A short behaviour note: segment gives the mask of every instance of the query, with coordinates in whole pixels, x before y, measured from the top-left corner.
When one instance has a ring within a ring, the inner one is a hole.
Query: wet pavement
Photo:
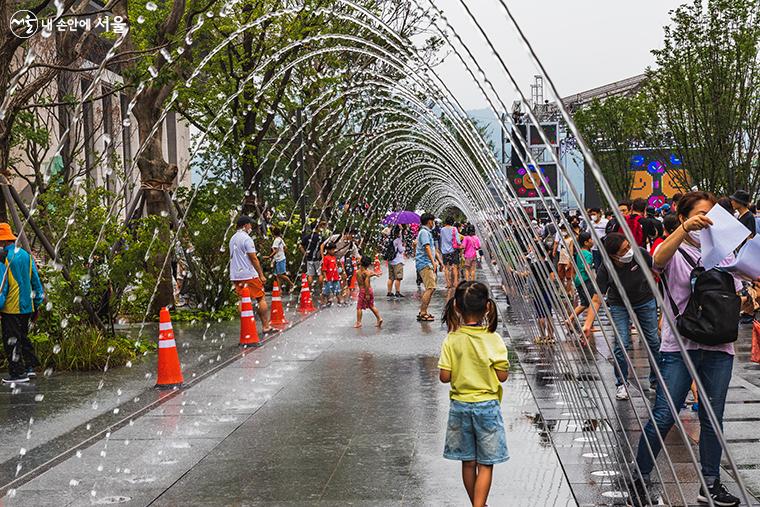
[[[162,393],[154,389],[157,355],[153,353],[128,367],[112,368],[104,372],[54,372],[52,376],[39,376],[33,383],[17,386],[16,390],[4,385],[0,392],[0,485],[3,492],[25,478],[25,474],[36,474],[67,457],[77,449],[91,444],[103,437],[106,432],[150,410],[162,401]],[[199,323],[177,323],[173,325],[186,385],[190,385],[239,355],[239,325],[237,321],[208,324]],[[294,325],[309,317],[298,314],[286,300],[286,318]],[[157,336],[157,324],[147,324],[141,336]],[[139,326],[122,327],[122,332],[136,338]]]
[[[653,402],[653,393],[630,388],[630,401],[617,401],[614,397],[615,386],[611,352],[601,334],[596,332],[596,350],[592,355],[562,339],[555,345],[537,345],[517,314],[512,314],[508,326],[523,368],[539,407],[536,423],[553,443],[569,479],[573,491],[580,505],[626,504],[620,479],[630,473],[626,463],[630,463],[641,433],[641,426],[649,420],[646,406]],[[758,367],[749,361],[751,331],[745,327],[740,331],[733,377],[730,385],[724,419],[724,430],[730,450],[750,494],[760,498],[760,433],[756,430],[760,416],[760,390],[758,386]],[[674,428],[666,438],[667,450],[674,465],[675,477],[669,466],[664,452],[659,456],[658,465],[662,473],[661,481],[654,475],[656,496],[666,505],[696,505],[696,496],[699,488],[698,477],[683,440]],[[692,449],[698,457],[699,424],[697,414],[688,406],[680,414]],[[641,384],[648,387],[648,362],[637,336],[633,333],[634,349],[630,353]],[[722,480],[735,493],[739,492],[724,456]]]
[[[101,439],[4,496],[2,505],[86,505],[119,503],[135,505],[467,505],[467,498],[460,481],[460,464],[441,458],[448,408],[448,388],[437,381],[437,357],[445,331],[439,323],[423,324],[415,322],[416,299],[386,301],[380,288],[376,301],[386,323],[381,331],[373,327],[374,318],[366,313],[364,329],[353,330],[354,307],[325,309],[280,336],[211,372],[183,391],[158,395],[153,409],[106,433]],[[539,411],[518,364],[506,384],[503,408],[511,460],[496,467],[489,505],[576,505],[548,435],[540,433],[530,417]],[[415,289],[410,265],[403,288],[410,296]],[[444,300],[437,293],[431,311],[439,314]],[[375,289],[386,283],[380,279]]]

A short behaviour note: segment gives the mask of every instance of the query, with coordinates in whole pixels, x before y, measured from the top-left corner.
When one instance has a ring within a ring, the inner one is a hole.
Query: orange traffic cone
[[[281,293],[277,281],[274,281],[271,299],[271,307],[270,322],[273,327],[278,327],[282,328],[287,326],[290,323],[285,319],[284,310],[281,298]]]
[[[241,293],[242,297],[241,306],[240,331],[240,339],[239,346],[246,348],[249,347],[256,347],[261,345],[256,327],[249,287],[243,287]]]
[[[376,253],[374,261],[374,271],[376,275],[380,275],[382,272],[381,264],[379,258],[379,257]]]
[[[302,284],[300,294],[299,309],[297,310],[301,313],[309,313],[317,310],[313,305],[311,294],[306,274],[302,274]]]
[[[183,378],[169,312],[167,308],[163,307],[160,312],[158,351],[158,370],[157,381],[155,387],[159,389],[173,389],[181,386],[183,382]]]

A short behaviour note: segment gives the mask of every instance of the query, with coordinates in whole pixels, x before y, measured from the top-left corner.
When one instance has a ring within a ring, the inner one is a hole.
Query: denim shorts
[[[283,260],[276,261],[275,264],[275,273],[276,275],[280,275],[285,274],[287,270],[286,263],[286,259],[281,259]]]
[[[323,295],[327,296],[332,295],[340,295],[340,281],[325,281],[323,287]]]
[[[503,419],[500,404],[497,400],[492,400],[474,403],[469,403],[451,400],[443,457],[447,459],[462,461],[475,461],[480,464],[491,465],[504,462],[509,459]]]

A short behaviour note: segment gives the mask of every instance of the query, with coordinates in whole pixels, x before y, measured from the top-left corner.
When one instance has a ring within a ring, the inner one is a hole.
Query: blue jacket
[[[0,265],[0,281],[2,285],[0,289],[0,313],[17,314],[29,314],[34,312],[42,303],[44,299],[44,290],[34,261],[31,255],[21,247],[12,244],[5,247],[6,258],[4,263]]]

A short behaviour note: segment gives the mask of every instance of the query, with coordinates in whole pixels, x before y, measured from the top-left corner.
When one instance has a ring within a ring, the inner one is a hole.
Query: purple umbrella
[[[411,211],[398,211],[388,214],[383,220],[383,224],[387,225],[402,224],[414,224],[412,223],[420,224],[420,216],[415,213]]]

